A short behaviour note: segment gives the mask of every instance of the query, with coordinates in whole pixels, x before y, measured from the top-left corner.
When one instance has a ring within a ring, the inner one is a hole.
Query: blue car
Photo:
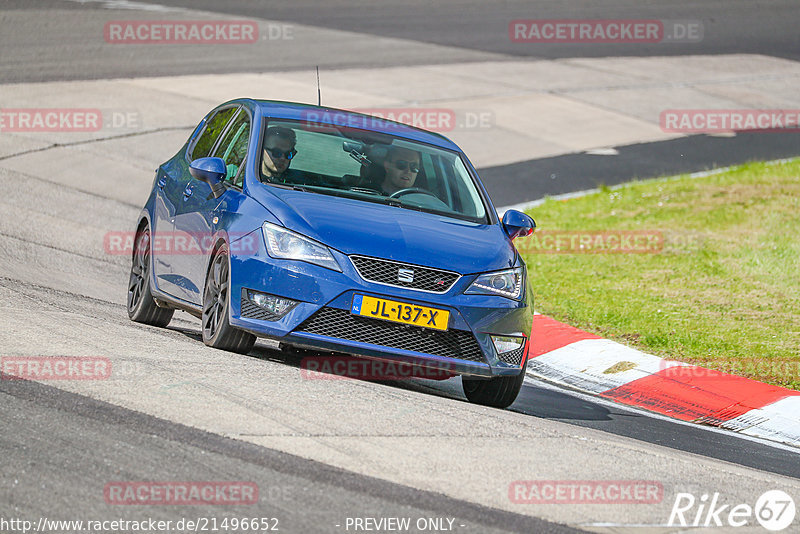
[[[250,351],[257,337],[272,338],[288,348],[332,352],[421,369],[437,369],[461,376],[464,392],[469,401],[503,408],[513,403],[522,385],[532,322],[532,302],[525,265],[512,240],[531,234],[536,226],[530,217],[512,209],[500,220],[474,168],[458,146],[441,135],[368,115],[299,103],[238,99],[218,106],[202,120],[176,155],[157,168],[152,190],[137,222],[127,303],[130,319],[163,328],[177,308],[201,318],[203,342],[208,346],[241,353]]]

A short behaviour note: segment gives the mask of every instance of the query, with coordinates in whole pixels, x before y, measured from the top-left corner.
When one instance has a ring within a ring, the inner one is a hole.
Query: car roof
[[[267,100],[241,99],[250,102],[255,105],[263,116],[279,119],[307,121],[319,124],[348,127],[387,134],[433,145],[438,147],[461,152],[460,148],[454,143],[443,135],[394,121],[357,112],[328,107],[292,102]]]

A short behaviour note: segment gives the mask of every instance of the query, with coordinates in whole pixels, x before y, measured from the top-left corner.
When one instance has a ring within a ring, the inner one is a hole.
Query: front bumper
[[[476,276],[463,276],[445,293],[432,293],[371,282],[362,279],[347,256],[331,250],[343,271],[338,272],[304,262],[272,259],[267,254],[262,239],[257,239],[261,247],[258,253],[231,257],[230,282],[230,321],[232,325],[260,336],[311,349],[339,352],[449,371],[458,374],[489,378],[494,376],[519,374],[525,362],[532,318],[527,287],[520,302],[497,296],[462,294]],[[350,309],[355,294],[368,295],[450,311],[448,331],[440,331],[352,315]],[[299,301],[297,305],[281,318],[272,317],[260,311],[247,297],[248,289]],[[523,336],[527,339],[522,349],[498,357],[490,335]]]

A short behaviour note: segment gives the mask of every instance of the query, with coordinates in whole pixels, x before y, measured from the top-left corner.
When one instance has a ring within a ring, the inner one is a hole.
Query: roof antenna
[[[319,67],[317,64],[316,68],[316,72],[318,91],[318,106],[321,106],[321,94],[319,76]]]

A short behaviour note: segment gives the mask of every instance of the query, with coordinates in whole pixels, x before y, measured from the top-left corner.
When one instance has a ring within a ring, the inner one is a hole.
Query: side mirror
[[[512,240],[518,237],[528,236],[533,233],[536,227],[535,221],[531,217],[526,214],[516,210],[507,210],[502,219],[502,224],[505,231]]]
[[[221,158],[215,157],[199,158],[191,162],[189,169],[190,174],[196,179],[208,183],[211,188],[214,197],[219,198],[226,190],[223,184],[223,181],[227,175],[227,170],[225,162]]]

